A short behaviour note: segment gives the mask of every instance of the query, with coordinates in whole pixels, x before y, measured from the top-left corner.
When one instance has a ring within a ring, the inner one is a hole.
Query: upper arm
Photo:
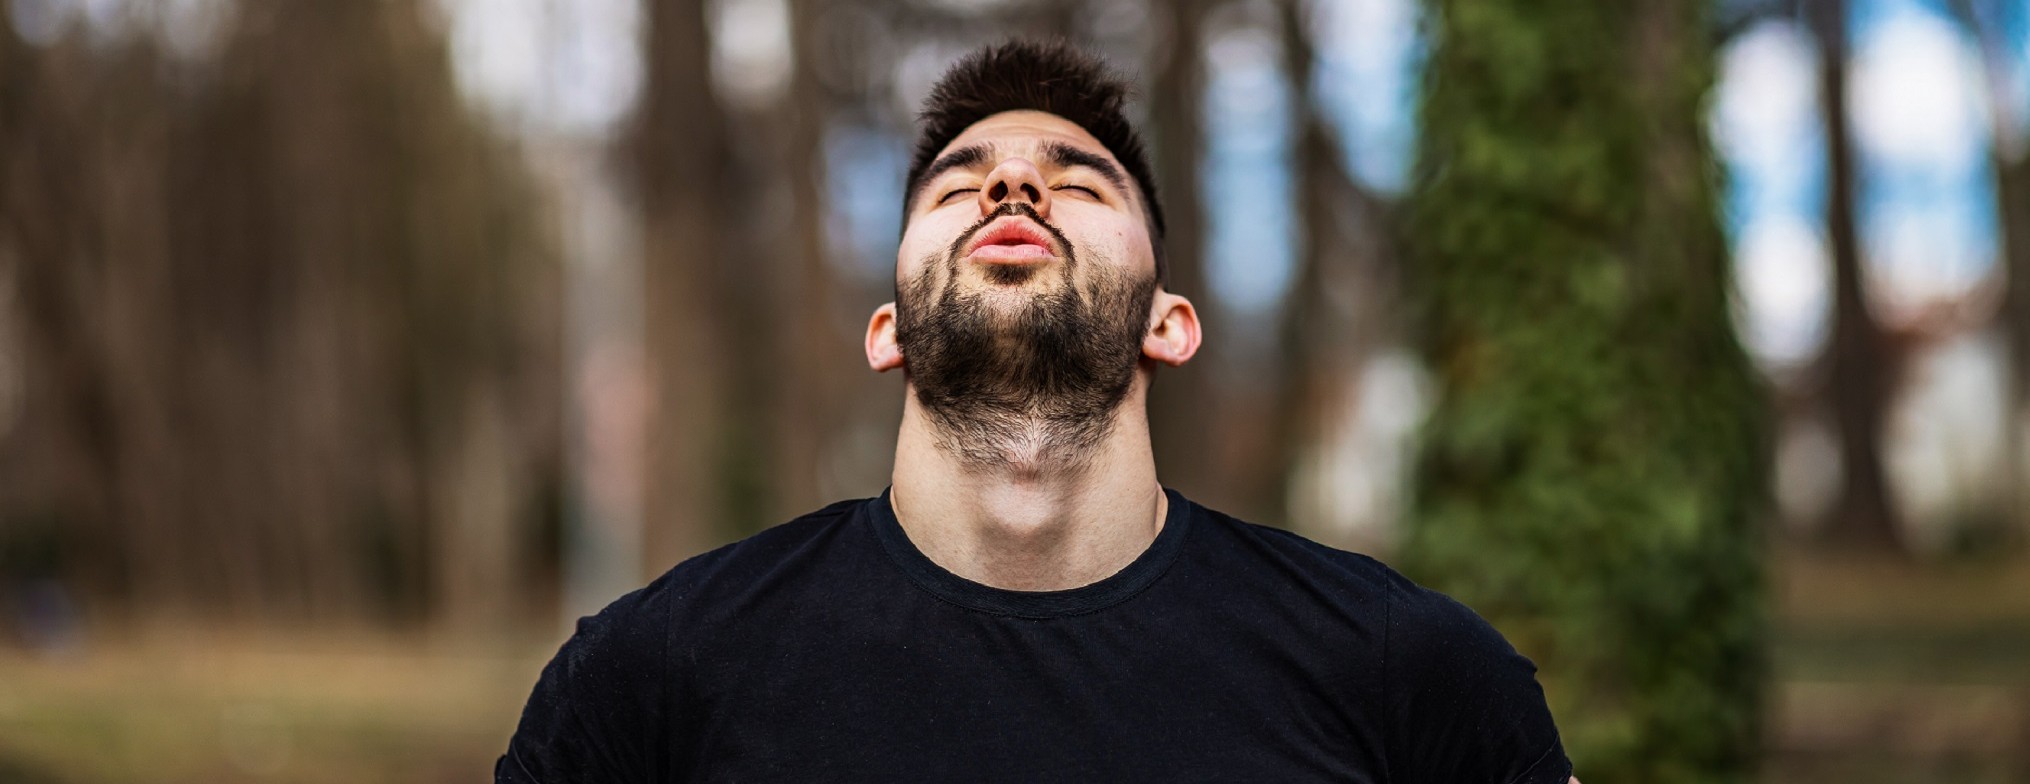
[[[1454,600],[1404,581],[1392,597],[1384,662],[1391,725],[1389,759],[1392,780],[1405,782],[1446,781],[1498,784],[1560,784],[1573,774],[1531,663],[1482,618]]]
[[[655,777],[668,674],[666,623],[645,589],[621,598],[596,615],[580,619],[575,632],[543,670],[525,706],[517,728],[495,770],[496,782],[557,784],[581,781],[647,781]]]

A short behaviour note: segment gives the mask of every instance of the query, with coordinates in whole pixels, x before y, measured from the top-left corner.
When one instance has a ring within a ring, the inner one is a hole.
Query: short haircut
[[[1035,110],[1057,115],[1083,128],[1111,152],[1137,184],[1147,214],[1158,282],[1168,285],[1168,269],[1163,250],[1165,223],[1141,137],[1122,111],[1131,89],[1127,82],[1114,74],[1102,60],[1064,44],[1013,40],[974,50],[949,69],[934,86],[919,115],[919,133],[904,188],[904,216],[925,184],[926,172],[940,151],[964,130],[980,120],[1005,111]]]

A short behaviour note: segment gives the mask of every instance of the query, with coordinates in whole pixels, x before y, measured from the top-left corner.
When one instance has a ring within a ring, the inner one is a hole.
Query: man
[[[1571,770],[1529,663],[1471,610],[1411,583],[1376,561],[1220,515],[1158,485],[1144,405],[1156,366],[1186,363],[1200,344],[1200,325],[1190,301],[1163,289],[1162,217],[1139,138],[1121,114],[1125,88],[1096,61],[1063,47],[1012,43],[975,52],[947,73],[928,99],[907,186],[895,301],[874,311],[864,349],[875,371],[903,369],[908,389],[890,489],[877,498],[843,502],[688,561],[586,620],[544,671],[496,773],[497,781],[1151,781],[1566,782]]]

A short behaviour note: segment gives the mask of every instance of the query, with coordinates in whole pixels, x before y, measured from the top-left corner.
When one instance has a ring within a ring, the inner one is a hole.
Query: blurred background
[[[1173,289],[1197,301],[1210,339],[1191,367],[1160,373],[1151,410],[1164,481],[1202,503],[1378,557],[1476,607],[1536,661],[1580,773],[1590,781],[2030,782],[2030,301],[2030,63],[2030,5],[2017,0],[1649,0],[1553,8],[1501,0],[0,0],[0,782],[465,781],[486,777],[539,670],[576,619],[694,554],[839,499],[881,492],[900,415],[901,378],[867,372],[858,345],[869,312],[889,298],[913,110],[943,68],[968,48],[1011,35],[1064,36],[1103,53],[1133,80],[1169,212]]]

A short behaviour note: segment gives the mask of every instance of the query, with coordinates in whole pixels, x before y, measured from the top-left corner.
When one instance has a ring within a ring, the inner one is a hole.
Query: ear
[[[1188,299],[1159,289],[1152,300],[1151,324],[1143,339],[1142,352],[1145,357],[1174,367],[1182,365],[1196,353],[1201,341],[1201,326],[1192,304]]]
[[[901,367],[903,363],[902,353],[896,338],[896,305],[892,301],[877,308],[870,319],[865,340],[865,349],[869,366],[877,372],[884,372]]]

